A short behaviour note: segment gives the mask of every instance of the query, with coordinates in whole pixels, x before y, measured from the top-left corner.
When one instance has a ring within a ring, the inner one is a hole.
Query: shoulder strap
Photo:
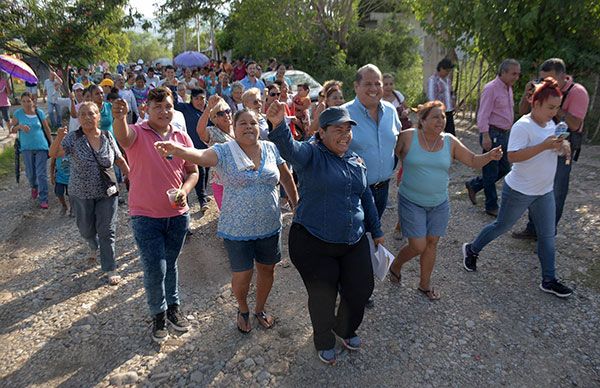
[[[103,166],[99,161],[97,157],[96,152],[93,148],[89,142],[89,141],[86,136],[85,139],[92,152],[92,154],[95,160],[99,167],[104,168],[110,168],[112,165],[108,167]],[[110,137],[105,133],[106,132],[101,130],[101,137],[104,136],[106,137],[108,143],[108,147],[113,148],[111,142]],[[82,134],[83,136],[83,131]],[[114,148],[113,151],[114,153]]]
[[[38,108],[35,108],[35,113],[40,123],[40,127],[43,134],[48,144],[49,147],[51,143],[51,141],[45,131],[44,127],[43,122],[38,112]]]
[[[563,94],[560,106],[562,108],[563,105],[566,100],[566,99],[569,94],[569,93],[574,86],[575,86],[575,82],[573,80],[573,82],[570,86]]]

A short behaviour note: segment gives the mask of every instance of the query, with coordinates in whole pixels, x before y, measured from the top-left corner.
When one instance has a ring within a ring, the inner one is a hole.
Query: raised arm
[[[307,136],[312,136],[314,133],[318,131],[319,127],[319,116],[322,111],[326,109],[325,104],[326,103],[321,102],[316,105],[314,109],[313,117],[310,124],[310,131]]]
[[[494,160],[500,160],[503,153],[501,146],[494,148],[483,154],[475,154],[470,150],[457,138],[451,135],[446,136],[452,136],[452,152],[453,158],[470,167],[480,169],[491,161]]]
[[[70,96],[70,114],[71,118],[76,118],[78,117],[77,114],[75,97],[74,93],[71,93]]]
[[[308,163],[312,156],[314,146],[307,142],[300,142],[293,139],[289,128],[285,120],[285,103],[274,101],[270,106],[267,112],[267,117],[269,124],[269,140],[275,143],[282,157],[296,167],[300,168]]]
[[[201,140],[207,145],[210,141],[210,136],[207,130],[208,121],[209,121],[210,112],[214,106],[218,103],[220,97],[216,95],[210,97],[208,102],[199,120],[197,125],[196,130]]]
[[[113,102],[112,108],[113,120],[113,127],[114,133],[118,143],[124,148],[128,148],[134,142],[136,137],[136,133],[129,127],[126,120],[128,111],[128,106],[126,101],[122,99],[118,99]]]
[[[57,135],[55,139],[52,143],[49,150],[49,157],[54,158],[64,156],[65,153],[62,147],[62,142],[66,135],[67,135],[68,131],[67,127],[62,127],[57,130]]]

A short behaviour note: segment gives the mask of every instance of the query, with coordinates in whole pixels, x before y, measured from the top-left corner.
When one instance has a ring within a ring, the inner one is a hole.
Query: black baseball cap
[[[351,118],[348,111],[345,107],[338,106],[336,107],[331,107],[324,110],[319,116],[319,125],[321,128],[325,128],[330,125],[335,125],[348,122],[352,125],[357,125],[357,123],[353,120]]]

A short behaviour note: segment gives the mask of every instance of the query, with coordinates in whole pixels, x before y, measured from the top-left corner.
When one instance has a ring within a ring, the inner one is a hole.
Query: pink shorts
[[[211,184],[211,185],[216,203],[219,210],[221,209],[223,193],[223,186],[218,184],[212,183]]]

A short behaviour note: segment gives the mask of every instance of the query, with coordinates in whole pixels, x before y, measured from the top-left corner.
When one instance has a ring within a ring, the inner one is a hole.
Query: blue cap
[[[357,123],[353,120],[351,118],[348,111],[345,107],[337,106],[339,107],[331,107],[324,110],[319,116],[319,124],[320,128],[325,128],[330,125],[335,125],[348,122],[352,125],[357,125]]]

